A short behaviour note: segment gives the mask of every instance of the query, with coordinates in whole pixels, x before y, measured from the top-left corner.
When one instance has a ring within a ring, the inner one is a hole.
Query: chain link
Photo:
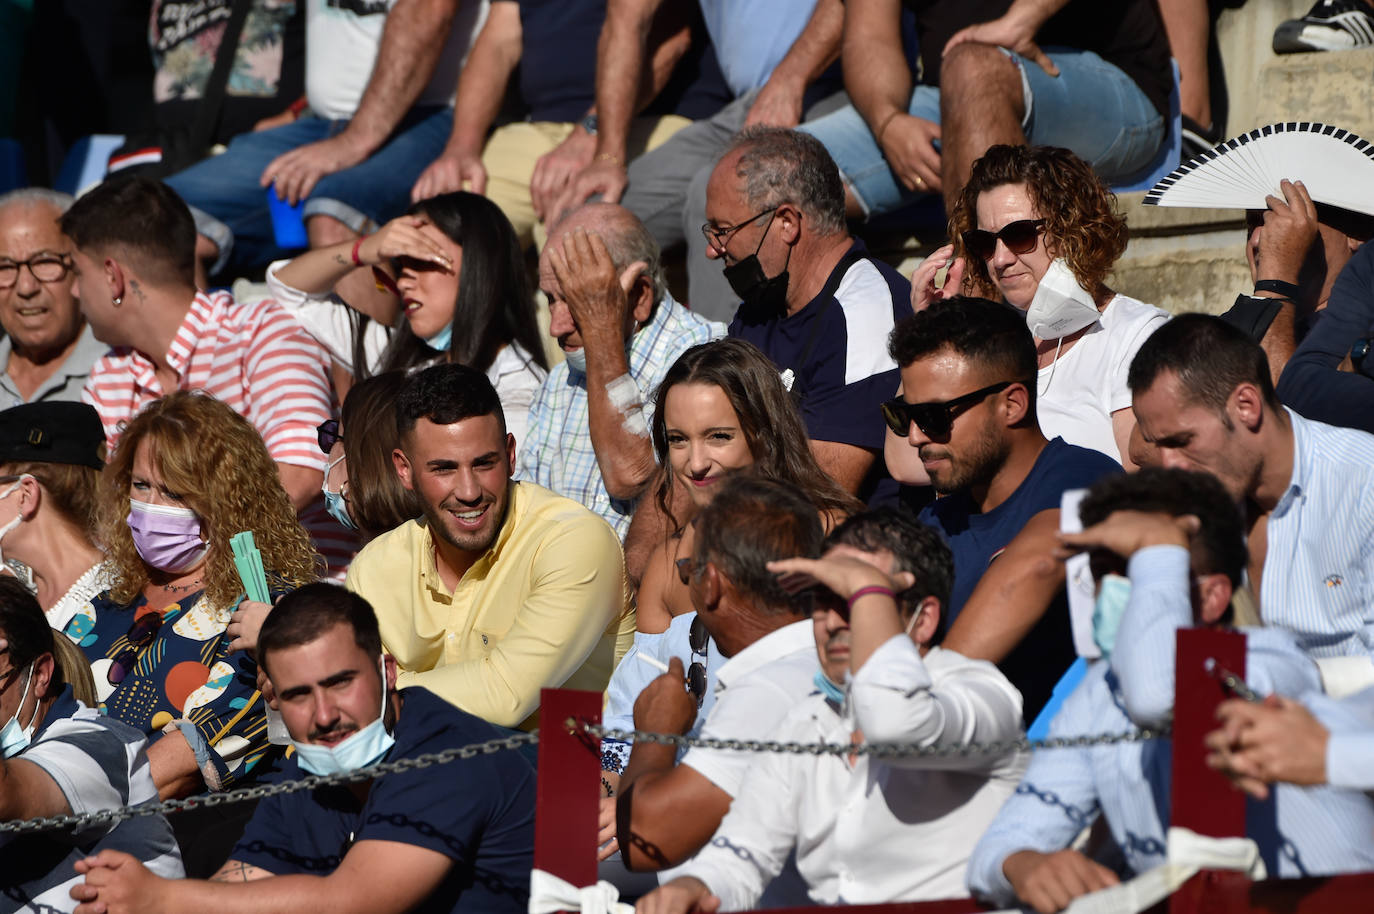
[[[1169,727],[1140,729],[1115,733],[1090,734],[1032,740],[1024,737],[1000,742],[923,745],[915,744],[895,744],[807,743],[736,739],[719,739],[656,733],[638,730],[622,730],[569,719],[564,723],[574,732],[582,732],[599,738],[630,742],[648,742],[679,747],[694,747],[754,752],[834,756],[867,755],[880,758],[999,756],[1015,751],[1032,751],[1068,748],[1084,748],[1130,742],[1141,742],[1169,737]]]
[[[61,829],[75,832],[98,825],[110,825],[132,818],[261,799],[281,794],[330,786],[357,783],[390,774],[422,769],[454,761],[518,748],[538,741],[538,730],[388,762],[382,762],[354,771],[325,776],[309,775],[301,779],[247,787],[185,799],[177,799],[75,815],[66,814],[57,816],[0,822],[0,833],[29,833]]]

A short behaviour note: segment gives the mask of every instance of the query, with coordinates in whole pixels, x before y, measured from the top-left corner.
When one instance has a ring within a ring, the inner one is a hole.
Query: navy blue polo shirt
[[[374,781],[362,805],[346,787],[328,787],[271,796],[261,801],[230,858],[277,874],[326,875],[334,870],[352,845],[364,840],[382,840],[420,846],[448,856],[455,864],[437,890],[415,910],[425,912],[505,912],[523,914],[528,904],[530,870],[533,864],[535,779],[532,767],[518,751],[507,751],[384,776]],[[395,743],[384,759],[393,761],[494,739],[502,736],[492,725],[453,706],[422,687],[409,687],[399,693],[404,701],[393,732]],[[304,777],[293,755],[284,762],[286,780]]]
[[[749,315],[743,307],[729,326],[729,334],[757,345],[792,382],[794,398],[799,395],[802,416],[810,439],[848,444],[880,451],[884,445],[885,427],[879,404],[894,397],[900,383],[899,368],[888,352],[888,337],[897,322],[912,315],[909,282],[891,267],[870,257],[857,238],[827,279],[820,293],[792,316]]]
[[[950,600],[941,628],[946,632],[961,611],[986,569],[1034,516],[1044,510],[1059,509],[1064,491],[1089,487],[1100,478],[1122,472],[1121,465],[1098,451],[1072,445],[1057,437],[1046,444],[1026,478],[1003,503],[989,512],[979,513],[965,490],[938,499],[923,510],[918,519],[940,531],[953,553],[955,574]],[[1023,713],[1026,721],[1032,721],[1050,696],[1057,681],[1075,658],[1066,592],[1063,587],[1039,621],[998,667],[1023,694]]]

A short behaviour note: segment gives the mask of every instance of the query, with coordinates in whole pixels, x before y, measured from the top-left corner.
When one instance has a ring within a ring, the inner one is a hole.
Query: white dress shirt
[[[781,870],[791,850],[813,901],[822,904],[910,901],[963,896],[967,858],[982,832],[1014,790],[1026,763],[1018,752],[988,757],[938,756],[886,760],[772,753],[746,756],[750,769],[730,810],[711,842],[677,873],[701,879],[722,901],[722,910],[752,909],[769,879]],[[1011,740],[1021,734],[1021,696],[994,665],[935,648],[922,659],[907,635],[896,636],[879,648],[853,679],[850,700],[843,713],[818,693],[796,707],[769,737],[777,741],[847,742],[858,728],[869,742],[916,742],[923,746]]]

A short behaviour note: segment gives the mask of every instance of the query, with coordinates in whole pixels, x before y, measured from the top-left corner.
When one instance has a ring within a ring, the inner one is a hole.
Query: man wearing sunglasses
[[[824,536],[815,507],[793,491],[773,481],[741,476],[729,478],[696,519],[696,547],[690,563],[682,566],[698,616],[726,662],[713,670],[715,703],[699,733],[705,738],[757,739],[811,693],[817,665],[814,639],[803,602],[787,592],[765,565],[780,558],[818,556]],[[661,871],[679,864],[697,852],[715,832],[755,759],[746,753],[700,748],[689,749],[679,763],[674,746],[636,742],[621,779],[617,805],[617,839],[624,863],[635,871]],[[667,672],[650,682],[634,703],[635,727],[661,733],[686,733],[693,727],[698,711],[682,659],[673,656]],[[780,881],[774,902],[802,903],[794,873]]]
[[[964,895],[964,865],[979,837],[1017,785],[1026,763],[1022,754],[1009,751],[996,755],[896,759],[772,754],[758,756],[713,840],[678,872],[682,874],[640,903],[643,914],[686,914],[714,895],[725,910],[749,910],[793,850],[813,903],[824,905],[926,900]],[[969,660],[933,644],[953,577],[952,556],[935,531],[890,508],[850,517],[827,538],[828,549],[820,560],[791,559],[769,565],[792,581],[809,580],[816,651],[820,659],[816,692],[798,705],[766,738],[807,743],[913,743],[932,746],[1015,740],[1021,733],[1020,694],[991,663]]]
[[[1063,491],[1085,487],[1102,476],[1122,471],[1120,465],[1099,452],[1043,437],[1036,414],[1036,348],[1022,313],[1006,304],[962,296],[937,302],[896,328],[889,349],[901,368],[903,395],[882,405],[889,427],[915,449],[940,498],[922,511],[921,520],[941,531],[954,553],[955,579],[948,608],[945,646],[966,656],[995,662],[1023,695],[1026,721],[1033,721],[1074,657],[1063,569],[1044,559],[1055,543]]]
[[[750,127],[739,133],[712,172],[707,188],[707,221],[701,228],[708,241],[707,257],[722,261],[726,278],[743,301],[728,332],[758,346],[777,366],[805,422],[817,461],[842,487],[865,498],[873,497],[884,467],[875,458],[884,445],[883,429],[873,408],[897,390],[897,365],[877,342],[887,336],[898,321],[911,314],[909,282],[890,267],[874,259],[848,231],[844,218],[843,187],[833,161],[817,140],[801,132],[776,127]]]
[[[0,821],[90,813],[158,800],[149,765],[144,734],[80,702],[74,694],[76,676],[84,677],[89,691],[90,674],[80,652],[64,654],[81,667],[64,666],[63,652],[53,640],[66,638],[50,628],[35,598],[12,575],[0,575],[0,755]],[[0,846],[0,911],[70,911],[74,905],[67,894],[80,879],[73,866],[87,855],[109,848],[120,848],[161,876],[178,879],[184,872],[180,853],[167,818],[160,814],[89,826],[75,835],[58,831],[7,836]]]
[[[73,289],[70,245],[57,224],[72,198],[55,191],[31,188],[0,195],[0,327],[5,332],[0,341],[0,410],[44,400],[80,400],[83,387],[94,363],[106,350],[83,320]]]

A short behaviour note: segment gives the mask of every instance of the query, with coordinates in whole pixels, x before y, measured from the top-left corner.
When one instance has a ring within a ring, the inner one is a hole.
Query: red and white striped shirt
[[[326,460],[317,443],[316,427],[331,416],[333,400],[326,353],[286,310],[269,300],[250,307],[237,304],[228,292],[197,293],[165,356],[168,366],[178,374],[178,390],[198,390],[220,399],[251,422],[262,436],[273,461],[324,471]],[[82,399],[95,407],[101,419],[109,448],[112,453],[124,426],[142,407],[166,394],[156,377],[156,366],[150,358],[132,348],[115,348],[95,363],[87,382]],[[329,577],[341,577],[358,545],[356,540],[326,513],[322,496],[300,513],[300,519],[329,565]]]

